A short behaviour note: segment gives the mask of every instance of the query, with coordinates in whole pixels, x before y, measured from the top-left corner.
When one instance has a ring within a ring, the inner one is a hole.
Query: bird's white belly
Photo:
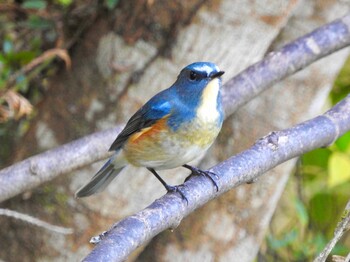
[[[200,156],[207,148],[204,149],[196,145],[194,145],[189,147],[173,146],[168,150],[164,150],[161,158],[150,160],[152,159],[142,160],[138,163],[142,166],[151,167],[157,170],[170,169],[178,167],[190,162]]]
[[[215,139],[220,129],[216,124],[212,124],[203,126],[203,123],[196,121],[182,128],[181,131],[173,132],[170,131],[158,133],[156,138],[145,141],[146,144],[129,149],[126,153],[126,157],[130,163],[136,166],[150,167],[158,170],[175,168],[190,162],[203,154],[211,145]]]

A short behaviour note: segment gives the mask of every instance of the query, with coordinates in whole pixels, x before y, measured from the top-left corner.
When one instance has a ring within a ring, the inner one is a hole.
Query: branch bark
[[[330,253],[333,249],[334,247],[341,238],[350,228],[350,201],[348,201],[348,202],[343,213],[341,221],[338,224],[334,232],[334,236],[327,244],[323,251],[315,258],[314,262],[325,262]],[[349,261],[350,257],[350,253],[349,253],[344,261]]]
[[[344,133],[350,130],[350,94],[330,110],[322,115],[285,130],[273,132],[257,141],[251,148],[209,169],[218,176],[217,183],[219,187],[218,193],[209,179],[201,176],[193,177],[184,183],[182,190],[188,200],[188,206],[181,196],[174,193],[167,194],[143,210],[118,222],[107,232],[103,234],[101,241],[90,254],[83,261],[124,261],[132,251],[162,231],[169,228],[176,228],[184,217],[209,201],[242,184],[254,181],[265,172],[286,161],[317,148],[328,146]]]
[[[60,234],[71,234],[74,232],[72,228],[67,228],[59,226],[53,225],[51,224],[29,215],[11,210],[2,208],[0,208],[0,216],[5,216],[17,219],[28,223],[45,229],[52,232]]]
[[[350,14],[347,15],[328,24],[286,45],[276,52],[272,52],[261,61],[249,67],[233,78],[226,83],[223,88],[223,99],[226,116],[230,115],[238,108],[278,81],[302,69],[317,60],[350,44]],[[112,140],[121,130],[122,126],[116,126],[118,127],[95,133],[64,145],[29,158],[4,169],[0,171],[0,202],[8,199],[27,190],[29,190],[60,175],[65,174],[82,167],[107,157],[109,153],[107,152],[108,146]]]

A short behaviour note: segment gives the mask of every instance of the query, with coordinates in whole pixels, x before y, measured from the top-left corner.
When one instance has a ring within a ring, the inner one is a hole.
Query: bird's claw
[[[181,196],[182,199],[186,201],[186,202],[188,206],[188,200],[185,195],[181,190],[180,187],[182,186],[175,186],[167,185],[166,188],[167,192],[178,192]]]
[[[205,170],[207,171],[200,170],[199,174],[204,176],[210,179],[215,187],[217,192],[219,191],[219,188],[216,182],[213,178],[212,176],[213,176],[217,179],[219,179],[219,176],[218,178],[217,174],[214,173],[210,171]]]
[[[182,166],[190,170],[191,170],[192,173],[185,179],[185,182],[191,177],[194,175],[201,175],[206,177],[210,179],[215,187],[217,192],[218,190],[219,192],[219,188],[216,182],[212,176],[214,176],[218,181],[219,177],[219,176],[213,172],[206,170],[202,170],[198,168],[187,165]]]

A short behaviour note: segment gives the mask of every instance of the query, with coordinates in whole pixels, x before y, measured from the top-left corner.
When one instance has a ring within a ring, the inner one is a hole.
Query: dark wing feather
[[[115,150],[119,150],[124,144],[130,136],[138,132],[143,129],[151,126],[157,121],[165,116],[171,112],[171,106],[170,102],[163,100],[157,100],[157,95],[147,103],[133,115],[127,123],[125,127],[118,136],[110,147],[109,151]]]

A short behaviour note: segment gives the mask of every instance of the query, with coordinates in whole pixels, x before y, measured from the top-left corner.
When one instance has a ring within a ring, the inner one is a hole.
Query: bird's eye
[[[198,77],[197,72],[196,74],[193,70],[192,72],[191,70],[190,75],[189,77],[191,81],[193,81],[197,79]]]

